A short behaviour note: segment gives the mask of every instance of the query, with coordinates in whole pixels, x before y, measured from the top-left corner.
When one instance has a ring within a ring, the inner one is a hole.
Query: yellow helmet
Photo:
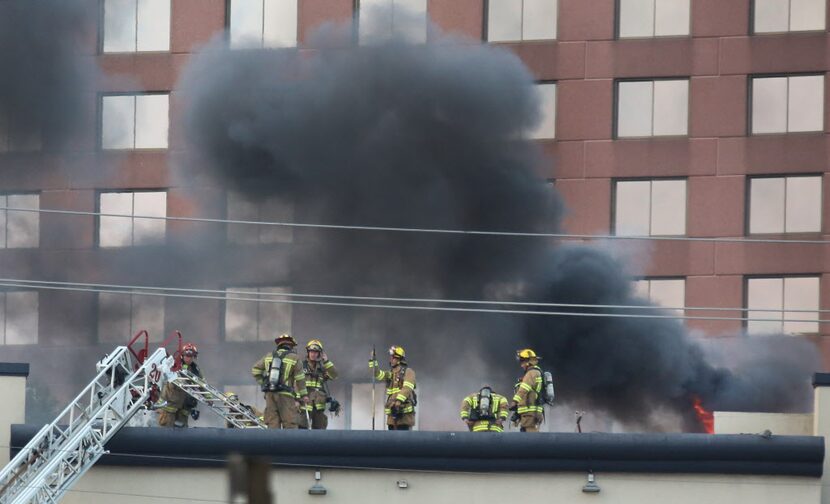
[[[539,358],[535,351],[528,348],[517,350],[516,355],[518,360],[522,360],[537,359]]]
[[[224,393],[224,395],[225,397],[233,401],[236,400],[238,401],[238,396],[235,392],[229,391],[228,391]]]
[[[285,343],[289,343],[293,346],[298,345],[294,337],[286,333],[280,335],[275,338],[275,342],[278,346]]]
[[[392,346],[389,350],[389,355],[393,357],[398,357],[396,358],[404,359],[405,357],[405,351],[403,347],[399,346]]]
[[[315,351],[322,352],[323,350],[323,346],[321,341],[316,339],[312,339],[307,343],[306,348],[307,351]]]

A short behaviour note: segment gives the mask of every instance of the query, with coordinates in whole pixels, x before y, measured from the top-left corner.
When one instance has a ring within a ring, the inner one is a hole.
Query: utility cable
[[[779,319],[744,317],[688,316],[676,314],[659,314],[603,313],[537,310],[515,310],[491,308],[477,308],[434,306],[416,306],[412,305],[322,301],[314,301],[290,299],[263,299],[256,297],[243,297],[214,295],[140,291],[131,291],[128,286],[117,288],[73,287],[62,285],[37,285],[26,283],[0,282],[0,287],[24,288],[50,290],[80,292],[128,294],[142,296],[154,296],[171,298],[204,299],[226,301],[248,301],[264,303],[362,308],[372,308],[423,311],[458,312],[494,314],[588,317],[609,318],[658,319],[728,321],[830,323],[830,320],[814,319]],[[654,311],[662,311],[659,307],[654,307]]]
[[[335,299],[365,301],[452,304],[494,305],[499,306],[531,306],[542,307],[639,310],[652,310],[656,309],[682,311],[707,311],[793,313],[830,313],[830,309],[793,309],[730,307],[679,307],[647,305],[568,303],[457,299],[368,296],[316,294],[285,292],[252,292],[243,290],[225,289],[186,288],[75,282],[52,281],[8,278],[0,278],[0,282],[40,285],[57,285],[119,289],[123,289],[125,294],[133,291],[163,291],[193,293],[254,295],[263,298],[273,297]]]
[[[338,230],[349,230],[383,232],[428,233],[437,234],[514,237],[559,238],[565,239],[590,240],[602,239],[610,240],[663,241],[732,243],[803,244],[825,245],[830,244],[830,240],[751,238],[669,236],[621,235],[606,234],[602,235],[586,234],[477,230],[404,227],[350,225],[257,221],[195,217],[161,216],[131,215],[84,211],[49,209],[31,209],[0,206],[0,211],[8,211],[89,216],[152,220],[269,226]]]

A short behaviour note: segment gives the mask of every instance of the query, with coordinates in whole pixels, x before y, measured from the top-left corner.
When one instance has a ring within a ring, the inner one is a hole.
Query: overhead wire
[[[169,298],[202,299],[225,301],[245,301],[266,303],[341,307],[450,312],[461,312],[491,314],[526,315],[582,317],[614,318],[691,320],[726,321],[830,323],[830,320],[818,319],[793,319],[745,317],[701,316],[690,316],[668,313],[659,307],[653,307],[656,313],[624,313],[530,310],[445,306],[424,306],[401,304],[392,304],[294,299],[264,299],[247,295],[243,297],[223,295],[176,292],[165,292],[163,287],[150,290],[133,290],[133,286],[103,287],[76,286],[70,282],[62,285],[28,283],[24,281],[0,281],[0,287],[22,288],[79,292],[128,294],[142,296],[155,296]]]
[[[54,281],[11,278],[0,278],[0,282],[40,285],[58,285],[120,289],[127,293],[137,290],[142,291],[163,291],[193,293],[254,295],[261,297],[311,298],[368,301],[457,304],[491,305],[504,306],[526,306],[572,308],[591,308],[641,310],[652,310],[656,309],[686,311],[744,311],[782,313],[830,313],[830,309],[795,309],[728,307],[688,307],[622,304],[563,303],[551,302],[460,299],[401,297],[345,295],[284,292],[237,290],[233,288],[222,289],[187,288],[160,286],[133,285],[98,283]]]
[[[20,208],[0,206],[0,211],[6,211],[57,214],[104,217],[205,223],[251,225],[338,230],[348,230],[382,232],[423,233],[458,235],[551,238],[583,240],[594,240],[598,239],[609,240],[662,241],[729,243],[800,244],[826,245],[830,244],[830,240],[817,240],[803,239],[706,237],[594,234],[586,234],[487,230],[476,230],[406,227],[354,225],[267,221],[256,221],[199,217],[131,215],[87,211],[35,208]]]

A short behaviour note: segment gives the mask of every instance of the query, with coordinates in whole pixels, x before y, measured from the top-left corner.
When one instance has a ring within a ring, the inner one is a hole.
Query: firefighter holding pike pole
[[[398,346],[393,346],[388,350],[391,369],[387,371],[381,370],[373,349],[369,365],[373,378],[386,383],[386,396],[385,411],[388,430],[410,430],[415,424],[415,408],[417,404],[415,373],[407,364],[404,348]]]

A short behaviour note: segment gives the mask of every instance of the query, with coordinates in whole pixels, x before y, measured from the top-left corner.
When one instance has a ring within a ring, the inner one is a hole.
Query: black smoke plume
[[[430,44],[413,45],[399,39],[355,47],[348,28],[326,27],[312,40],[311,49],[229,51],[220,40],[207,47],[189,66],[180,87],[188,103],[184,124],[192,153],[189,176],[207,173],[212,180],[255,199],[278,198],[292,202],[296,221],[347,225],[533,232],[557,231],[561,215],[561,202],[553,189],[536,173],[543,157],[533,142],[523,139],[539,120],[539,102],[533,90],[533,78],[515,55],[505,50],[433,34]],[[738,366],[713,360],[710,352],[674,320],[391,311],[370,311],[359,330],[339,329],[342,347],[368,349],[371,342],[404,342],[421,379],[434,394],[431,404],[451,407],[442,426],[452,425],[456,400],[487,382],[504,387],[515,369],[514,349],[532,344],[554,370],[563,402],[604,412],[630,425],[653,427],[660,411],[690,418],[692,397],[698,395],[707,408],[781,411],[804,407],[812,361],[807,345],[792,339],[773,348],[765,339],[742,340],[740,353],[758,356]],[[542,238],[386,232],[316,230],[296,232],[292,267],[295,291],[320,293],[628,305],[645,303],[634,296],[624,267],[605,252],[591,246],[563,246]],[[366,374],[363,351],[347,357],[360,363],[351,377]],[[439,401],[441,391],[458,397]],[[424,415],[438,414],[426,404]],[[639,313],[666,314],[655,308]],[[697,429],[692,419],[685,428]]]
[[[0,66],[3,70],[3,76],[0,80],[0,118],[6,126],[11,144],[25,146],[46,141],[59,146],[87,115],[90,102],[86,98],[94,92],[92,84],[98,75],[90,45],[94,46],[95,23],[97,18],[96,2],[89,0],[2,0],[0,4]]]

